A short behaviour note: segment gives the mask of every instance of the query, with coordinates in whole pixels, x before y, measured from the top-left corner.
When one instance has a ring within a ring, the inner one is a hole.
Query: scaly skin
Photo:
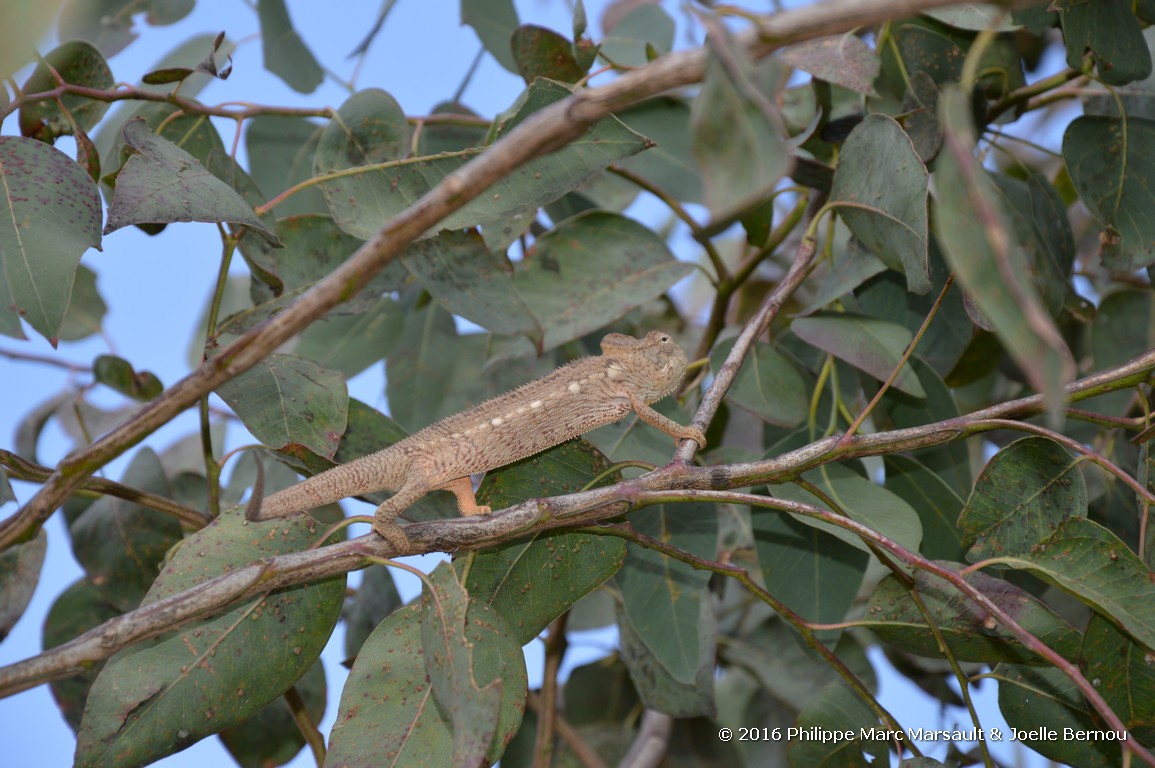
[[[699,429],[680,425],[653,410],[649,405],[672,393],[682,382],[688,362],[684,351],[666,334],[653,330],[643,340],[617,333],[605,336],[601,343],[602,355],[576,360],[536,380],[438,422],[382,450],[328,470],[267,498],[254,519],[267,519],[302,512],[348,497],[383,490],[396,493],[376,509],[374,530],[404,552],[409,542],[395,518],[432,489],[454,492],[462,515],[489,514],[490,508],[477,505],[469,476],[508,465],[636,412],[641,419],[677,439],[692,439],[704,447],[705,437]]]

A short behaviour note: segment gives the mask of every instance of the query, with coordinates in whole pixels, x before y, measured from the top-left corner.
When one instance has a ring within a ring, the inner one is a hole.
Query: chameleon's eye
[[[662,335],[659,340],[663,343],[667,343],[670,341],[670,337],[666,335]]]

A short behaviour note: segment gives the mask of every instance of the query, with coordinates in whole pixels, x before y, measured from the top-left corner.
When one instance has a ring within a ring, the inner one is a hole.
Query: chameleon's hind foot
[[[383,519],[380,515],[374,519],[373,530],[389,542],[396,551],[395,554],[402,554],[407,552],[410,547],[410,542],[402,527],[393,520]]]

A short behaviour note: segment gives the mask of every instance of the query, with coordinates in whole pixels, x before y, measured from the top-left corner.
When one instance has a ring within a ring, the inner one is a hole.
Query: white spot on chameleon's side
[[[456,432],[451,435],[451,439],[452,439],[456,440],[461,438],[462,434],[458,432]]]
[[[503,417],[494,417],[490,423],[494,426],[500,426],[503,422]]]
[[[620,365],[616,363],[611,363],[608,368],[606,375],[610,380],[619,380],[624,376],[624,372]]]
[[[568,386],[568,391],[572,394],[578,394],[581,390],[581,385],[577,382],[571,382]]]
[[[541,400],[536,400],[531,402],[529,407],[532,409],[540,409],[543,404]]]

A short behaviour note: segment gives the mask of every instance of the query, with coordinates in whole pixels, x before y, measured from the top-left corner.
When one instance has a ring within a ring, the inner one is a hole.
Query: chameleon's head
[[[683,381],[687,366],[687,356],[670,335],[660,331],[651,331],[642,339],[616,333],[607,334],[601,341],[602,352],[607,361],[610,378],[629,382],[646,403],[653,403],[674,392]]]

